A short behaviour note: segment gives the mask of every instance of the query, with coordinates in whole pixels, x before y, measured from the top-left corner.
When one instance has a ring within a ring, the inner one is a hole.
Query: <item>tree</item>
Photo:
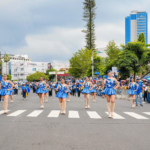
[[[12,77],[9,73],[7,76],[8,81],[9,80],[13,79],[12,78]]]
[[[130,60],[131,62],[129,64],[132,69],[131,68],[130,71],[132,70],[134,73],[134,78],[139,71],[140,73],[141,68],[146,66],[149,63],[150,59],[150,49],[149,49],[145,47],[145,43],[143,43],[138,41],[136,42],[128,42],[128,44],[126,45],[122,45],[123,49],[124,49],[123,52],[124,54],[121,56],[124,57],[124,61],[125,63]],[[127,59],[126,56],[125,58],[126,54],[130,56]],[[119,60],[118,61],[119,63]]]
[[[140,33],[138,39],[138,41],[144,43],[145,45],[146,41],[145,43],[145,37],[144,33]]]
[[[94,72],[98,71],[101,75],[104,75],[104,69],[103,62],[103,58],[99,57],[100,56],[95,56],[94,61]],[[92,72],[91,65],[90,65],[87,70],[86,72],[86,76],[91,77],[92,76]]]
[[[116,47],[116,44],[114,40],[111,41],[110,40],[107,46],[105,52],[106,50],[106,54],[107,54],[109,59],[112,60],[117,58],[119,53],[121,50],[120,51],[117,45]]]
[[[78,50],[79,51],[72,55],[74,56],[69,60],[70,64],[69,71],[68,69],[69,74],[75,77],[75,78],[84,77],[88,68],[91,64],[92,63],[91,61],[92,51],[86,48],[84,51],[84,49]]]
[[[38,72],[32,74],[28,76],[27,77],[26,79],[31,82],[34,81],[39,81],[40,77],[43,77],[44,80],[48,80],[49,79],[48,76],[41,72],[40,72],[36,71]]]
[[[54,72],[58,70],[55,69],[50,69],[46,71],[46,75],[50,78],[48,79],[51,80],[55,78],[55,75],[50,75],[49,72]]]
[[[96,4],[95,0],[85,0],[85,2],[83,2],[84,6],[83,10],[84,8],[83,18],[85,19],[83,19],[86,23],[86,28],[88,29],[81,31],[83,32],[87,35],[85,37],[86,41],[86,49],[87,47],[90,51],[91,49],[95,50],[96,45],[95,44],[95,26],[94,21],[96,17],[95,8],[96,10]]]
[[[5,54],[3,57],[3,59],[6,64],[6,75],[7,73],[7,64],[10,60],[10,58],[8,54]]]
[[[115,65],[117,66],[121,73],[121,79],[125,79],[129,77],[130,76],[130,72],[132,72],[133,70],[134,76],[135,79],[135,74],[138,73],[139,69],[139,65],[138,63],[139,59],[138,58],[135,54],[135,53],[131,51],[123,50],[123,51],[119,53],[118,59],[115,61]]]

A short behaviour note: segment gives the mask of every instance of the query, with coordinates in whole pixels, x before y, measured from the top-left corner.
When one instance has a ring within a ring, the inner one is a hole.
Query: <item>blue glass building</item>
[[[132,11],[129,17],[128,15],[125,19],[125,44],[126,44],[131,41],[133,41],[137,39],[138,39],[138,37],[140,33],[144,33],[145,37],[145,40],[148,45],[148,16],[146,12]]]

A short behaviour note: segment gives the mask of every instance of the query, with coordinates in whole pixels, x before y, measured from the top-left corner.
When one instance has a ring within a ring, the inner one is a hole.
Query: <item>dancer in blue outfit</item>
[[[114,113],[115,99],[115,94],[116,90],[119,86],[119,82],[114,78],[112,77],[113,75],[113,73],[110,69],[108,72],[108,78],[104,80],[104,85],[106,85],[106,87],[103,93],[104,93],[107,99],[107,105],[109,117],[110,118],[114,116],[113,111]],[[111,99],[111,103],[110,105],[110,101]]]
[[[9,95],[10,99],[10,102],[13,103],[13,97],[14,89],[10,90],[11,91],[11,95]],[[11,89],[12,86],[13,85],[9,84],[9,89]]]
[[[37,94],[39,95],[40,101],[41,106],[39,107],[43,109],[44,107],[44,94],[47,87],[47,86],[46,82],[43,81],[43,77],[40,77],[40,83],[39,81],[36,85],[38,88],[36,91]]]
[[[93,102],[97,101],[95,100],[96,98],[97,90],[97,86],[93,81],[93,87],[91,91],[92,97]]]
[[[69,96],[67,94],[69,90],[67,85],[65,84],[65,80],[63,79],[61,79],[61,84],[59,84],[56,90],[57,91],[59,92],[56,94],[56,97],[58,97],[60,103],[61,113],[61,114],[65,114],[66,112],[66,98]]]
[[[132,108],[136,107],[135,106],[135,95],[137,94],[138,86],[136,82],[134,82],[134,78],[132,76],[130,79],[130,84],[129,82],[128,88],[130,88],[128,91],[129,96],[130,94],[130,99]]]
[[[90,82],[88,77],[86,77],[85,81],[82,85],[82,87],[84,87],[83,91],[81,92],[84,94],[85,102],[85,106],[86,110],[88,108],[90,108],[89,101],[90,90],[94,87],[93,86],[91,82]]]
[[[2,97],[3,100],[4,114],[7,114],[8,112],[8,98],[10,94],[11,96],[11,90],[13,89],[14,85],[11,81],[7,80],[7,75],[4,75],[3,79],[4,79],[1,84],[1,88],[0,93]],[[11,84],[11,88],[9,88],[9,84]]]
[[[44,88],[46,88],[44,96],[45,100],[45,102],[48,102],[48,96],[49,88],[50,88],[48,84],[47,85],[47,80],[46,82],[47,88],[45,85]]]
[[[67,83],[68,89],[69,89],[67,93],[68,96],[67,101],[68,102],[70,102],[70,95],[72,87],[68,81]]]

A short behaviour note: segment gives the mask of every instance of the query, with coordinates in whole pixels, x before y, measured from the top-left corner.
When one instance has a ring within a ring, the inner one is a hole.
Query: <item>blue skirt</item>
[[[63,92],[64,91],[59,91],[56,95],[57,98],[67,98],[68,97],[67,93]]]
[[[7,95],[11,95],[12,90],[9,90],[9,91],[6,89],[1,89],[0,91],[0,95],[3,96]]]
[[[105,88],[103,92],[104,94],[109,95],[115,95],[116,91],[115,89],[111,88]]]
[[[36,93],[40,94],[38,93],[42,94],[45,93],[46,90],[43,90],[43,88],[38,88],[36,91]]]
[[[69,89],[68,93],[71,93],[71,90]]]
[[[97,90],[95,89],[93,89],[89,92],[93,93],[97,93]]]
[[[129,89],[128,92],[129,95],[136,95],[138,93],[136,91]]]
[[[92,92],[88,89],[90,88],[84,88],[82,91],[83,94],[90,94]]]
[[[48,93],[50,91],[47,89],[46,88],[45,93]]]

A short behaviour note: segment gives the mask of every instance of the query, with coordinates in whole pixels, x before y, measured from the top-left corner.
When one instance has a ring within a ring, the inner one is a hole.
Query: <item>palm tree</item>
[[[3,57],[4,61],[6,64],[6,75],[7,73],[7,64],[10,60],[10,58],[8,54],[5,54]]]

